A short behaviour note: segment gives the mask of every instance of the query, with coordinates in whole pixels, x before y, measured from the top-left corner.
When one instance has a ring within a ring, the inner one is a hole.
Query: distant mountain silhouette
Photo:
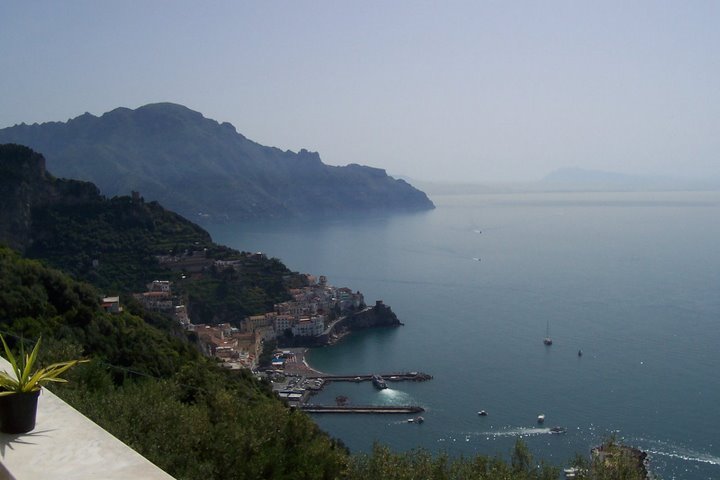
[[[303,150],[297,153],[260,145],[239,134],[230,123],[219,123],[183,106],[170,103],[157,103],[135,109],[117,108],[99,117],[86,113],[68,121],[28,125],[22,124],[0,130],[0,142],[23,144],[43,153],[49,170],[58,176],[91,181],[107,196],[124,195],[137,190],[146,200],[157,200],[167,207],[195,220],[217,221],[275,217],[333,216],[351,213],[394,210],[413,211],[435,208],[427,196],[406,182],[389,177],[384,170],[353,164],[342,167],[324,165],[317,153]]]

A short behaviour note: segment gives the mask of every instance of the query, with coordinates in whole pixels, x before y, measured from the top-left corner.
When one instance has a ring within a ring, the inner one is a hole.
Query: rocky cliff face
[[[43,157],[22,146],[9,144],[11,145],[0,145],[0,232],[12,249],[23,250],[29,241],[31,217],[31,205],[35,203],[35,192],[38,184],[45,173]]]
[[[2,144],[0,148],[0,236],[10,247],[22,252],[32,243],[32,229],[33,211],[40,209],[52,203],[59,203],[69,207],[75,203],[85,201],[89,198],[100,197],[96,187],[89,183],[56,179],[45,171],[45,157],[24,146],[13,144]]]
[[[427,196],[406,182],[389,177],[384,170],[357,165],[341,167],[325,165],[316,152],[301,150],[297,153],[259,145],[240,134],[228,123],[219,123],[180,105],[164,103],[148,105],[134,110],[119,108],[98,117],[86,113],[69,121],[29,125],[23,124],[0,130],[0,141],[24,144],[44,153],[50,171],[61,177],[92,181],[106,196],[127,195],[132,191],[139,191],[147,201],[154,200],[194,221],[216,221],[276,217],[337,216],[352,213],[425,210],[435,208]]]
[[[389,306],[385,305],[383,301],[379,300],[374,307],[366,308],[358,312],[346,315],[345,318],[335,323],[330,334],[317,337],[283,337],[278,340],[278,346],[283,348],[290,347],[315,347],[327,345],[332,343],[347,333],[353,331],[381,327],[395,327],[403,325]]]
[[[377,301],[375,306],[354,314],[348,316],[342,326],[349,330],[358,330],[377,327],[394,327],[403,325],[389,306],[385,305],[382,301]]]

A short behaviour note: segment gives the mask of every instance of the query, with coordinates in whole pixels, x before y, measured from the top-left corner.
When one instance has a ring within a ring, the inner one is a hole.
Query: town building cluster
[[[346,312],[361,308],[365,305],[363,295],[359,292],[353,293],[348,287],[336,288],[328,284],[326,276],[320,276],[318,281],[313,275],[306,275],[307,287],[290,289],[291,300],[274,305],[274,311],[260,316],[248,317],[244,322],[247,330],[272,326],[275,337],[288,336],[297,336],[318,337],[323,335],[331,322]]]
[[[284,337],[321,337],[328,334],[334,322],[339,320],[344,314],[363,308],[365,304],[363,295],[348,288],[337,288],[328,284],[326,276],[315,277],[311,275],[305,275],[305,287],[290,289],[291,300],[274,305],[274,311],[245,318],[235,322],[237,326],[226,323],[215,325],[193,324],[189,318],[187,309],[179,296],[173,294],[170,281],[156,280],[147,285],[147,291],[133,295],[146,309],[171,315],[188,330],[196,333],[201,349],[205,354],[220,359],[228,368],[255,368],[264,343]]]
[[[194,325],[190,324],[189,329],[197,334],[199,345],[205,355],[217,358],[228,368],[254,368],[257,364],[257,359],[262,350],[263,337],[253,332],[243,332],[227,323],[212,326],[203,324]]]
[[[169,312],[174,307],[170,281],[154,280],[154,281],[146,285],[147,290],[145,292],[133,294],[133,297],[137,300],[147,309],[152,311]]]

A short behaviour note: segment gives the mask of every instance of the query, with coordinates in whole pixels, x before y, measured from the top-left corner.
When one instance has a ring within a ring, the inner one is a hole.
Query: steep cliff
[[[32,234],[34,217],[33,212],[47,207],[51,204],[70,207],[100,196],[98,190],[94,185],[84,182],[57,179],[47,173],[45,167],[45,160],[43,156],[24,146],[13,144],[0,145],[0,238],[9,246],[23,253],[34,241]]]

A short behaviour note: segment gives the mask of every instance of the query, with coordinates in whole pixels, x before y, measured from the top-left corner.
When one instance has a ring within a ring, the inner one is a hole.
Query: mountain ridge
[[[262,145],[247,138],[226,122],[220,123],[182,105],[165,102],[145,105],[134,110],[120,106],[98,117],[87,113],[63,122],[49,122],[31,125],[20,124],[0,130],[0,143],[19,143],[43,152],[49,169],[57,176],[94,182],[106,196],[126,195],[136,190],[149,200],[158,200],[168,208],[196,221],[228,221],[275,217],[333,216],[378,211],[418,211],[435,208],[428,196],[405,181],[392,178],[383,169],[352,164],[340,167],[323,164],[318,153],[302,149],[296,153]]]

